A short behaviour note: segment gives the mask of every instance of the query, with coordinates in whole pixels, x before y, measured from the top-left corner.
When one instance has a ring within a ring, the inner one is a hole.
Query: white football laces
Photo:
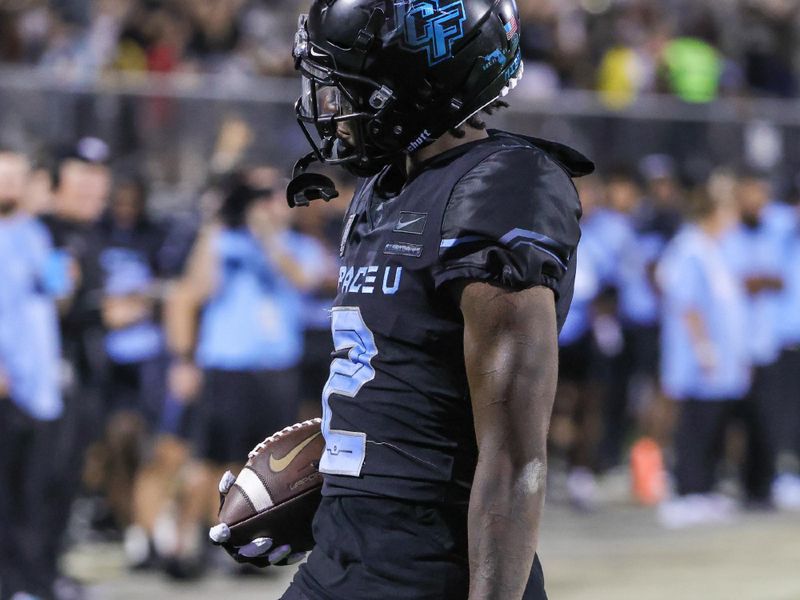
[[[266,446],[276,441],[282,437],[288,434],[304,427],[321,424],[321,418],[316,418],[289,426],[278,432],[268,437],[264,440],[256,445],[248,455],[248,459],[253,459],[264,450]]]

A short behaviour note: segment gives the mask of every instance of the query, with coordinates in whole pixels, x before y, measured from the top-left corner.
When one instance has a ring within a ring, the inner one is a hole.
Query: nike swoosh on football
[[[316,433],[302,442],[283,457],[279,459],[275,458],[275,456],[271,454],[269,460],[269,468],[275,473],[279,473],[285,470],[302,451],[307,446],[317,437],[322,433]]]
[[[403,229],[420,221],[426,218],[426,216],[422,216],[412,220],[404,222],[402,221],[398,222],[397,229]]]

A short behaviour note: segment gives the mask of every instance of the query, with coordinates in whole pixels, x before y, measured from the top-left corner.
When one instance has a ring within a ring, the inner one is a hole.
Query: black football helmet
[[[313,148],[313,157],[324,163],[340,165],[358,176],[370,176],[403,154],[414,152],[462,123],[514,87],[523,74],[519,43],[519,18],[515,0],[314,0],[308,15],[301,15],[293,53],[302,80],[302,95],[295,105],[298,121]]]

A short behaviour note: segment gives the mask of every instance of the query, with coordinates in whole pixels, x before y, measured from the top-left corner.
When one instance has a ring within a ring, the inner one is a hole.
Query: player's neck
[[[434,157],[464,144],[487,138],[488,134],[485,130],[481,130],[470,127],[465,127],[465,135],[459,139],[448,132],[437,140],[413,154],[406,157],[406,172],[410,173],[420,164]]]

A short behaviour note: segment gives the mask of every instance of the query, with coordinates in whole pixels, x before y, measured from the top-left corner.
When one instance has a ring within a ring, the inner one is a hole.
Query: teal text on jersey
[[[349,293],[372,294],[379,290],[386,295],[394,295],[399,290],[403,271],[402,267],[393,267],[389,265],[381,267],[375,265],[363,267],[341,267],[339,272],[338,285],[340,293]]]

